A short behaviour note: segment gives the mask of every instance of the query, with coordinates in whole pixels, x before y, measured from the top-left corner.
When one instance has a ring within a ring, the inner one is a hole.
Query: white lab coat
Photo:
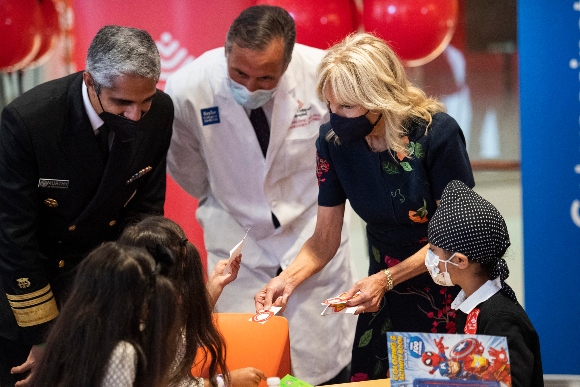
[[[329,119],[326,107],[315,95],[315,68],[325,52],[297,44],[290,63],[265,111],[270,113],[271,135],[266,157],[262,153],[246,110],[233,99],[227,81],[227,69],[223,47],[207,52],[168,78],[165,91],[172,97],[175,107],[174,133],[168,156],[168,171],[172,178],[190,194],[200,200],[196,216],[204,231],[209,271],[221,259],[227,258],[230,251],[250,229],[243,247],[241,268],[237,280],[225,288],[217,304],[219,312],[255,312],[253,297],[275,275],[279,267],[285,268],[292,262],[304,242],[312,235],[316,220],[318,187],[316,176],[315,142],[321,124]],[[331,262],[320,272],[306,281],[293,292],[284,314],[290,325],[291,356],[293,375],[315,385],[333,377],[350,362],[356,317],[344,314],[321,316],[322,301],[349,289],[355,283],[348,250],[348,219],[344,221],[341,248]],[[271,213],[275,214],[282,225],[277,230],[273,225]]]

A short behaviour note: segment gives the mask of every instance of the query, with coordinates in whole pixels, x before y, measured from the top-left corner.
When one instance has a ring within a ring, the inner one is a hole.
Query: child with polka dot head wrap
[[[460,181],[454,180],[447,185],[443,192],[439,207],[429,223],[428,238],[430,244],[445,250],[465,255],[470,261],[478,263],[487,271],[490,281],[500,277],[503,292],[516,303],[517,299],[512,289],[505,282],[509,275],[509,270],[503,256],[510,244],[508,231],[503,217],[493,205]]]
[[[539,337],[524,309],[518,302],[513,290],[504,282],[510,273],[503,256],[510,244],[509,236],[504,219],[494,206],[460,181],[450,181],[443,191],[439,206],[429,223],[428,230],[428,240],[430,245],[425,258],[425,264],[435,282],[446,286],[458,285],[462,289],[450,305],[455,317],[456,331],[459,333],[507,337],[508,348],[496,348],[494,353],[488,352],[491,366],[483,372],[494,372],[501,369],[510,370],[511,375],[505,373],[500,380],[513,386],[532,387],[544,387]],[[501,374],[494,373],[494,378]],[[509,360],[507,351],[509,347]]]

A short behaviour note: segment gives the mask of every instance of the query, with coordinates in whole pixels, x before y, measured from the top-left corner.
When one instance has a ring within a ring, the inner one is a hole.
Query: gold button
[[[64,260],[60,260],[58,263],[59,268],[63,268],[65,266],[65,262]]]
[[[111,227],[116,225],[117,221],[116,223],[116,220],[113,220],[109,222],[109,226],[111,226]]]
[[[49,207],[51,208],[55,208],[58,207],[58,203],[55,199],[49,198],[48,198],[44,200],[44,204]]]
[[[72,225],[68,227],[69,232],[70,231],[72,231],[76,230],[76,225]]]

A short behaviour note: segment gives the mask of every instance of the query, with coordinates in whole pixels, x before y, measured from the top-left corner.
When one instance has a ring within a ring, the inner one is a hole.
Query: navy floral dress
[[[348,199],[353,209],[367,223],[366,230],[369,246],[369,275],[393,266],[415,253],[426,244],[428,221],[435,211],[443,190],[450,180],[460,180],[470,187],[475,185],[463,135],[455,120],[445,113],[435,113],[430,129],[425,133],[426,122],[414,122],[409,125],[406,140],[411,156],[404,157],[389,150],[382,152],[372,152],[364,139],[350,144],[340,144],[324,139],[331,128],[329,123],[321,126],[317,144],[317,172],[319,187],[318,205],[330,207],[342,204]],[[449,288],[437,286],[426,272],[396,286],[382,298],[379,311],[359,315],[353,348],[351,381],[386,378],[388,369],[388,358],[386,332],[392,331],[455,333],[455,312],[450,309],[451,302],[460,289],[456,287]]]

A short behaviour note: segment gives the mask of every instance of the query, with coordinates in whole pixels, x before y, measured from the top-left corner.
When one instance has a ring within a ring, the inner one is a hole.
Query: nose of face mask
[[[427,252],[425,259],[425,264],[426,266],[429,270],[431,272],[435,270],[436,270],[437,273],[439,271],[438,266],[439,261],[439,257],[433,253],[433,251],[429,249]]]
[[[124,117],[107,112],[103,111],[99,116],[104,122],[115,134],[116,138],[118,138],[123,142],[125,142],[133,140],[137,131],[138,131],[140,127],[141,121],[134,121]]]
[[[338,137],[341,143],[353,143],[363,139],[371,133],[382,117],[382,112],[373,124],[367,119],[366,115],[368,112],[360,116],[351,118],[340,116],[334,113],[330,109],[330,123],[333,130]]]
[[[251,92],[244,86],[234,81],[230,78],[228,78],[228,82],[230,90],[235,101],[239,104],[243,106],[248,109],[256,109],[262,106],[272,98],[276,90],[276,87],[272,89],[268,90],[264,90],[260,89],[253,92]]]

